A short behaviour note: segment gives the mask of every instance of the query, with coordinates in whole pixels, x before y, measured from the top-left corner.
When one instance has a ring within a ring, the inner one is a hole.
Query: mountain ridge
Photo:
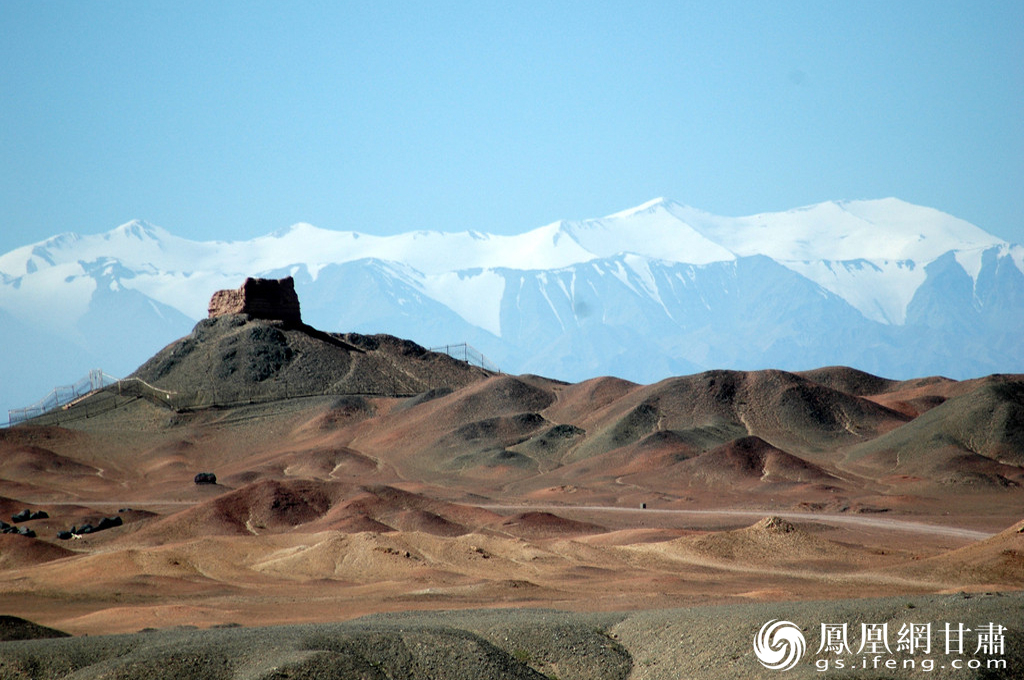
[[[125,375],[160,347],[140,330],[156,322],[168,332],[164,342],[185,334],[205,313],[205,302],[215,290],[236,287],[245,276],[293,277],[312,325],[334,331],[395,334],[429,346],[467,340],[510,372],[527,371],[573,381],[607,373],[645,383],[675,374],[713,368],[804,370],[839,363],[897,379],[935,373],[959,377],[1024,370],[1023,322],[1024,314],[1024,250],[951,215],[895,199],[819,203],[787,211],[729,219],[662,198],[599,219],[558,221],[514,235],[414,231],[387,236],[328,230],[302,222],[246,241],[191,241],[139,219],[98,235],[63,234],[0,255],[0,312],[14,321],[0,330],[4,346],[26,348],[25,334],[61,337],[80,349],[57,356],[76,356],[30,385],[25,379],[4,380],[0,401],[16,407],[91,367]],[[42,346],[23,357],[32,365],[54,364],[58,349]],[[118,330],[98,339],[95,330],[105,326]]]

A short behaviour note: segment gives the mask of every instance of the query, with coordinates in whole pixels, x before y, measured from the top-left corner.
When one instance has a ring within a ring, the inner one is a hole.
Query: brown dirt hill
[[[171,401],[197,405],[318,394],[415,394],[439,387],[457,388],[485,378],[488,373],[445,355],[431,352],[412,342],[384,335],[328,334],[306,326],[274,321],[252,319],[244,315],[227,315],[199,321],[190,335],[169,345],[141,366],[132,376],[176,394]]]
[[[728,488],[739,484],[745,486],[796,483],[843,484],[840,480],[820,467],[779,449],[757,437],[751,436],[732,441],[692,458],[680,461],[674,465],[675,470],[671,474],[685,476],[713,487]],[[670,474],[663,470],[662,474]]]
[[[260,535],[291,532],[299,526],[304,534],[323,531],[358,532],[418,531],[439,536],[463,535],[487,526],[498,525],[504,518],[487,510],[440,500],[385,485],[360,486],[347,483],[300,479],[280,480],[262,479],[151,523],[126,538],[129,543],[158,544],[216,535]]]
[[[43,497],[50,491],[58,490],[72,494],[84,484],[112,489],[115,485],[102,477],[100,468],[74,460],[70,457],[41,446],[26,445],[0,440],[0,458],[3,468],[0,478],[0,491],[14,496]]]
[[[221,495],[151,523],[133,535],[130,540],[160,543],[213,535],[254,535],[287,531],[294,527],[319,519],[347,492],[352,494],[353,488],[346,484],[305,480],[261,480]]]
[[[926,377],[900,381],[887,379],[848,367],[834,366],[799,372],[797,374],[819,384],[854,396],[865,397],[876,403],[911,417],[915,417],[953,397],[974,390],[973,381],[957,381],[939,376]]]
[[[716,371],[674,378],[627,392],[620,398],[600,410],[601,421],[582,425],[589,437],[573,454],[577,459],[636,442],[659,430],[672,430],[686,443],[698,450],[707,450],[744,436],[755,435],[783,450],[795,452],[821,450],[858,442],[898,427],[908,421],[908,417],[864,398],[841,392],[793,373],[767,370],[754,372]]]
[[[44,541],[13,534],[0,534],[0,570],[13,569],[39,564],[74,555],[73,551],[64,548]]]
[[[539,412],[556,400],[555,388],[559,383],[529,376],[517,377],[501,375],[491,377],[445,395],[426,400],[415,397],[372,422],[362,423],[349,445],[368,455],[388,460],[408,478],[448,484],[453,478],[468,477],[475,480],[498,479],[506,475],[520,477],[536,470],[537,464],[527,456],[507,448],[549,431],[554,424],[546,420]]]
[[[903,426],[851,449],[847,458],[852,469],[876,476],[884,474],[937,481],[945,485],[1002,486],[1024,484],[1024,379],[1020,376],[992,376],[973,382],[973,391],[949,399]]]
[[[462,535],[501,521],[501,516],[483,509],[430,498],[426,496],[385,485],[363,486],[339,502],[318,521],[306,527],[307,532],[328,529],[350,533],[361,531],[418,531],[441,536]]]
[[[887,390],[867,397],[874,402],[914,418],[940,405],[950,398],[970,393],[978,386],[980,379],[957,381],[938,376],[901,381],[894,384]]]
[[[612,377],[599,377],[575,384],[563,386],[558,392],[558,400],[550,406],[546,412],[549,418],[558,422],[567,422],[576,423],[583,427],[592,420],[601,419],[606,408],[614,408],[614,404],[630,393],[641,388],[638,384]]]
[[[896,569],[897,574],[948,583],[951,588],[959,584],[1007,585],[1018,589],[1024,582],[1024,521],[1020,521],[992,537],[937,556],[917,561]]]
[[[546,512],[532,511],[517,514],[501,522],[502,528],[523,538],[532,539],[563,537],[603,533],[608,530],[597,524],[564,518],[552,513]]]
[[[704,559],[734,563],[748,569],[789,566],[803,568],[827,565],[833,567],[844,563],[850,567],[869,560],[871,555],[869,550],[816,536],[786,520],[775,516],[767,516],[751,526],[740,529],[711,533],[701,536],[687,536],[666,542],[632,547],[634,551],[661,553],[687,559]]]
[[[861,397],[875,395],[889,391],[901,383],[896,381],[881,377],[859,370],[842,366],[831,366],[807,371],[802,371],[795,373],[811,381],[838,391]]]
[[[61,476],[94,475],[98,472],[97,468],[83,464],[44,448],[36,446],[12,446],[0,441],[0,453],[3,457],[5,478],[15,479],[20,476],[35,477],[40,475],[49,474]]]

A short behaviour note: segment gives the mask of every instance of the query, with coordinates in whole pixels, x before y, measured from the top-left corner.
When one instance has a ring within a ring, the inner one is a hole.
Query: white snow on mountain
[[[735,253],[703,235],[670,211],[673,203],[664,199],[658,199],[633,209],[602,218],[577,222],[562,222],[559,227],[594,257],[603,258],[622,253],[632,253],[651,258],[694,264],[704,264],[735,259]]]
[[[1005,242],[969,223],[934,209],[910,204],[894,198],[880,200],[827,202],[778,213],[765,213],[739,218],[719,217],[674,203],[665,206],[680,220],[690,224],[708,238],[740,255],[765,255],[777,261],[798,261],[827,260],[844,261],[861,259],[899,261],[912,260],[920,264],[929,262],[949,251],[996,246]]]
[[[891,325],[902,325],[905,320],[907,306],[926,277],[924,268],[916,265],[913,260],[878,260],[857,259],[840,261],[821,260],[799,261],[781,261],[783,265],[817,283],[827,290],[841,297],[869,319]]]
[[[500,307],[503,298],[506,281],[501,275],[490,269],[475,269],[440,273],[427,276],[422,279],[418,287],[423,293],[445,305],[470,324],[486,330],[496,336],[501,336]]]
[[[22,319],[58,314],[72,319],[91,291],[85,264],[110,257],[135,274],[121,283],[196,319],[205,315],[205,303],[213,289],[232,287],[244,276],[302,265],[314,281],[324,266],[370,258],[405,264],[421,274],[420,289],[456,310],[465,320],[500,335],[498,304],[501,288],[495,275],[484,269],[550,270],[625,253],[664,261],[699,265],[755,255],[767,256],[835,293],[872,320],[890,324],[902,324],[908,304],[924,279],[923,266],[950,250],[973,278],[977,278],[982,250],[994,246],[1011,247],[971,224],[936,210],[891,199],[824,203],[788,211],[735,218],[717,216],[665,199],[660,199],[599,219],[557,222],[513,236],[423,231],[384,236],[329,230],[301,223],[264,237],[234,242],[192,242],[145,222],[133,221],[104,234],[89,236],[66,234],[0,256],[0,272],[9,284],[0,289],[0,306]],[[463,270],[482,270],[477,274],[452,276]]]
[[[17,405],[31,399],[4,397],[49,372],[37,391],[45,393],[59,374],[72,381],[89,367],[128,372],[207,314],[207,303],[214,290],[238,287],[246,276],[295,276],[306,321],[325,330],[393,332],[425,344],[470,341],[513,371],[522,367],[570,380],[606,373],[643,381],[665,377],[665,372],[704,368],[802,367],[841,362],[890,375],[1024,370],[1024,308],[1024,250],[946,213],[893,199],[828,202],[787,211],[726,218],[662,198],[602,218],[556,222],[511,236],[470,232],[412,231],[383,237],[301,223],[246,241],[189,241],[144,221],[133,221],[99,235],[64,234],[0,255],[0,343],[22,352],[24,360],[0,375],[0,400]]]

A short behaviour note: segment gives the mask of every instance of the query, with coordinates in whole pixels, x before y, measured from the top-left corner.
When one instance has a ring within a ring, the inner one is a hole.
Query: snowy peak
[[[609,220],[623,218],[627,218],[631,216],[646,212],[653,212],[659,208],[668,209],[675,202],[663,197],[658,197],[635,207],[614,213],[605,217],[604,220]]]
[[[373,258],[402,262],[428,274],[475,268],[552,269],[626,253],[678,263],[697,264],[734,260],[738,256],[764,255],[781,262],[842,261],[859,260],[928,263],[946,252],[978,250],[1009,245],[971,224],[941,212],[894,199],[821,203],[788,211],[740,217],[721,217],[661,197],[627,210],[596,219],[557,222],[515,235],[495,235],[475,231],[459,232],[422,231],[383,236],[328,230],[302,222],[247,242],[194,242],[179,238],[158,227],[137,219],[96,237],[65,234],[0,256],[0,272],[11,279],[51,265],[114,256],[130,267],[149,265],[162,269],[183,272],[217,266],[225,273],[243,273],[307,263],[314,272],[326,264]]]
[[[170,236],[170,233],[161,228],[144,221],[136,219],[120,226],[101,236],[107,241],[118,239],[133,239],[139,241],[159,241]]]
[[[680,218],[689,222],[706,237],[743,256],[759,254],[780,261],[845,261],[852,260],[913,261],[919,264],[927,263],[950,251],[990,247],[1004,242],[971,224],[937,210],[890,198],[881,200],[826,202],[786,211],[733,218],[719,217],[681,206],[673,210]]]
[[[314,283],[326,266],[372,260],[399,263],[421,276],[420,291],[431,291],[465,318],[482,318],[472,312],[465,283],[454,285],[450,281],[474,281],[492,293],[501,287],[483,272],[561,270],[590,262],[631,255],[651,261],[700,266],[754,256],[766,256],[838,296],[868,318],[886,324],[903,324],[908,305],[925,279],[925,266],[950,251],[971,278],[977,280],[984,251],[997,246],[1011,253],[1018,270],[1024,266],[1021,252],[973,225],[936,210],[893,199],[820,203],[792,210],[741,217],[719,217],[662,197],[598,219],[560,221],[513,236],[476,232],[417,231],[385,236],[328,230],[304,222],[249,241],[197,242],[179,238],[159,227],[137,219],[100,235],[65,234],[0,256],[0,279],[7,290],[0,289],[0,307],[25,315],[46,305],[11,292],[15,285],[38,291],[54,290],[73,278],[84,283],[93,277],[86,263],[113,260],[135,276],[120,283],[194,318],[201,316],[210,293],[250,275],[304,270]],[[495,301],[479,302],[489,322],[479,325],[495,333]],[[478,272],[471,277],[450,277],[457,272]]]
[[[914,205],[895,198],[872,201],[850,201],[837,204],[846,212],[874,226],[876,233],[895,239],[902,239],[920,260],[932,260],[949,251],[984,249],[999,245],[1007,245],[1003,241],[968,222],[932,208]]]
[[[662,197],[602,218],[555,222],[513,235],[464,232],[417,231],[381,236],[323,229],[304,222],[246,241],[191,241],[137,219],[100,235],[65,234],[0,255],[0,344],[21,358],[0,372],[0,400],[17,407],[96,366],[122,375],[207,314],[207,302],[216,290],[235,288],[248,276],[294,276],[307,324],[323,329],[400,335],[426,346],[468,341],[510,372],[532,372],[573,381],[608,374],[642,382],[713,368],[798,370],[839,363],[894,378],[941,373],[957,377],[1024,370],[1024,248],[1003,242],[971,224],[941,212],[894,199],[830,202],[743,217],[720,217]]]
[[[624,253],[631,253],[655,259],[692,264],[704,264],[735,259],[735,253],[699,232],[675,213],[680,204],[660,198],[604,218],[575,222],[562,222],[561,230],[596,258],[605,258]]]

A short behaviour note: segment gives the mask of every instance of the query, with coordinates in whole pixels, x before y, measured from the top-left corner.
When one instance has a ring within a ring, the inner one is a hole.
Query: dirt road
[[[736,509],[712,509],[700,510],[633,508],[606,506],[532,505],[482,505],[478,507],[498,512],[513,512],[546,511],[561,513],[568,511],[581,511],[598,514],[621,515],[634,514],[639,516],[668,515],[683,518],[689,517],[698,518],[732,517],[758,519],[771,514],[789,520],[851,525],[870,528],[963,539],[975,541],[992,537],[993,533],[887,517],[784,511]]]

